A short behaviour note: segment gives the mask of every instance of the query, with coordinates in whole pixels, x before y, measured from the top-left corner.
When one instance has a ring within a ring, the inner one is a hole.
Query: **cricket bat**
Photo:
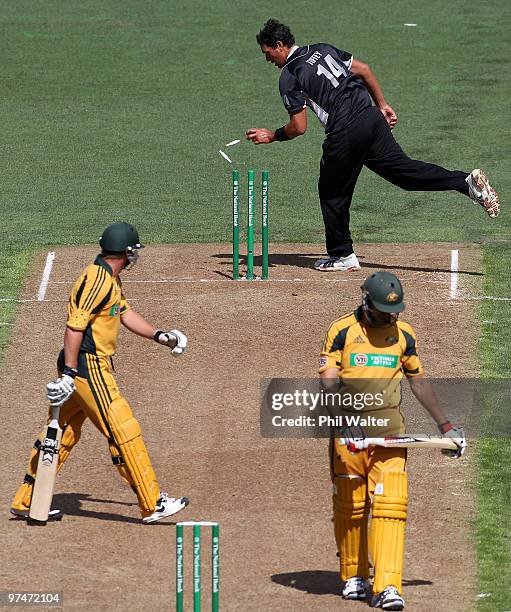
[[[51,506],[53,495],[57,469],[62,431],[58,422],[60,410],[60,406],[51,406],[52,415],[49,424],[45,427],[39,454],[38,465],[29,513],[29,522],[32,524],[46,524]]]
[[[389,448],[393,447],[398,448],[436,448],[450,450],[457,450],[458,447],[452,439],[443,437],[423,436],[395,436],[379,438],[364,438],[364,448],[371,446],[380,446]],[[337,444],[344,445],[348,444],[349,440],[340,438]]]

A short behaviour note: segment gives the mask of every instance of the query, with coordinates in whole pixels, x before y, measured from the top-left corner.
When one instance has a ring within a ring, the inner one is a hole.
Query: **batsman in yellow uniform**
[[[402,610],[405,604],[401,594],[405,531],[408,498],[407,491],[406,449],[372,446],[360,451],[360,430],[355,434],[345,430],[341,433],[348,443],[343,445],[335,434],[330,440],[330,463],[333,486],[333,511],[335,535],[340,561],[340,577],[344,584],[342,594],[345,599],[366,599],[369,594],[369,553],[374,564],[374,577],[372,606],[386,610]],[[363,301],[355,312],[334,320],[325,336],[320,357],[320,374],[323,385],[329,390],[337,390],[341,386],[360,385],[360,381],[367,380],[367,387],[386,392],[383,401],[364,411],[364,416],[381,417],[381,423],[389,423],[387,430],[383,424],[380,434],[361,437],[379,437],[404,433],[404,420],[400,410],[400,382],[404,375],[409,379],[413,393],[434,419],[442,433],[453,439],[458,447],[458,451],[442,451],[458,457],[465,451],[466,443],[463,431],[450,423],[443,414],[430,383],[424,377],[424,371],[417,352],[416,336],[411,326],[397,319],[405,307],[403,288],[397,277],[388,272],[376,272],[369,276],[362,285]],[[371,530],[368,534],[368,519],[371,514]]]
[[[139,314],[132,309],[124,296],[119,277],[120,272],[133,266],[138,258],[138,251],[142,247],[136,227],[120,221],[107,227],[100,238],[101,254],[83,272],[74,285],[69,301],[63,350],[58,359],[59,378],[47,385],[47,395],[52,405],[61,405],[59,423],[63,432],[59,454],[59,471],[80,438],[83,423],[87,417],[107,439],[113,462],[123,478],[130,485],[137,496],[143,522],[150,523],[180,511],[189,503],[187,497],[173,498],[161,491],[151,464],[141,433],[141,429],[128,403],[119,390],[111,370],[111,358],[114,354],[121,323],[133,333],[168,346],[175,357],[181,355],[187,346],[187,337],[178,330],[164,332],[156,329]],[[11,513],[15,518],[26,519],[29,512],[41,441],[39,436],[34,445],[25,477],[12,502]],[[58,508],[50,511],[49,520],[58,520],[63,515]]]

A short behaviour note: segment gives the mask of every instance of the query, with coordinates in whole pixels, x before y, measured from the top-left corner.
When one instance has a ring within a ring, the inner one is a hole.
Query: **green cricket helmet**
[[[138,250],[145,247],[141,244],[137,229],[131,224],[124,222],[117,222],[110,225],[104,230],[99,243],[103,252],[112,253],[126,254],[128,260],[124,269],[131,269],[137,261],[139,256]]]
[[[140,244],[140,239],[137,229],[131,224],[124,222],[116,222],[108,226],[104,231],[100,239],[99,243],[103,251],[111,253],[123,253],[130,249],[136,249],[143,248],[144,245]]]
[[[388,327],[396,324],[400,313],[405,309],[405,303],[403,302],[404,292],[401,284],[398,278],[394,275],[384,271],[374,273],[365,280],[361,288],[363,296],[362,307],[366,319],[371,326],[378,327]]]
[[[394,274],[384,271],[380,271],[372,274],[365,280],[361,288],[365,299],[372,307],[380,312],[387,313],[397,313],[401,312],[405,309],[404,296],[404,292],[400,281]]]

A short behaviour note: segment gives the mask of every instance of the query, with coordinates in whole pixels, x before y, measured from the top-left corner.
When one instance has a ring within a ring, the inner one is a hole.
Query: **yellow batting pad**
[[[368,559],[367,526],[369,507],[369,501],[367,497],[367,486],[365,480],[359,477],[352,478],[344,476],[334,478],[334,487],[333,504],[335,536],[339,553],[341,579],[346,580],[354,576],[359,576],[367,579],[369,575]]]
[[[119,447],[113,440],[111,442],[109,439],[109,448],[112,458],[112,460],[118,471],[120,475],[131,488],[136,492],[132,478],[130,473],[126,465],[122,456],[121,451]]]
[[[405,471],[393,471],[383,472],[381,481],[376,485],[373,502],[371,529],[371,546],[375,572],[373,589],[375,593],[381,592],[388,586],[393,586],[400,592],[402,587],[402,574],[404,550],[404,543],[408,501],[407,488],[407,475]]]
[[[109,422],[114,440],[120,451],[120,455],[124,463],[119,470],[121,474],[133,487],[137,495],[142,512],[154,512],[159,494],[159,486],[147,452],[145,444],[142,438],[140,425],[133,415],[130,406],[124,398],[117,398],[111,403],[108,410]]]

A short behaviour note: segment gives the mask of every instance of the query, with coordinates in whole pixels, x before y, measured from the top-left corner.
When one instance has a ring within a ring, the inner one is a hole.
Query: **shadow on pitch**
[[[293,588],[310,594],[319,595],[340,595],[341,589],[341,584],[338,572],[319,570],[306,571],[277,574],[271,576],[271,580],[280,585]],[[404,579],[403,584],[404,588],[411,586],[427,586],[434,585],[432,581],[419,579],[413,580],[408,580]]]
[[[441,268],[434,268],[414,266],[396,265],[390,265],[379,263],[360,261],[361,268],[372,268],[380,270],[402,270],[407,271],[428,272],[443,273],[450,274],[453,270]],[[484,276],[484,273],[480,272],[459,270],[458,269],[457,274],[471,276]]]
[[[311,254],[270,254],[269,259],[269,269],[273,268],[277,266],[288,266],[304,268],[314,268],[314,263],[320,256],[317,254],[309,253]],[[211,256],[215,258],[222,260],[221,263],[230,267],[232,267],[232,254],[219,253]],[[262,267],[262,257],[259,255],[254,255],[254,267]],[[246,266],[247,262],[247,258],[246,254],[240,254],[239,266]],[[219,272],[223,276],[227,276],[225,273]],[[233,277],[229,272],[228,277]]]
[[[136,505],[135,503],[119,502],[121,501],[94,498],[85,493],[63,493],[54,496],[53,507],[61,509],[64,515],[79,516],[87,518],[111,521],[134,523],[139,523],[141,519],[99,510],[87,509],[83,507],[82,502],[104,504],[115,504],[130,507]]]
[[[270,254],[269,259],[269,265],[270,269],[278,266],[285,266],[314,269],[314,262],[322,256],[315,253],[291,254]],[[381,270],[389,270],[408,271],[432,273],[444,273],[449,274],[453,271],[447,268],[391,264],[378,263],[365,261],[363,256],[358,256],[362,268]],[[222,260],[221,263],[230,267],[232,266],[232,254],[219,253],[211,256]],[[460,270],[456,273],[460,275],[475,276],[484,276],[484,273],[464,270]],[[261,256],[254,256],[254,266],[259,268],[262,264],[262,260]],[[246,266],[246,255],[240,254],[240,266]],[[221,276],[232,278],[231,273],[218,272]]]
[[[277,574],[271,576],[271,580],[276,583],[286,587],[290,587],[310,594],[321,595],[340,595],[341,589],[341,584],[339,580],[339,576],[338,572],[318,570],[305,571]]]

